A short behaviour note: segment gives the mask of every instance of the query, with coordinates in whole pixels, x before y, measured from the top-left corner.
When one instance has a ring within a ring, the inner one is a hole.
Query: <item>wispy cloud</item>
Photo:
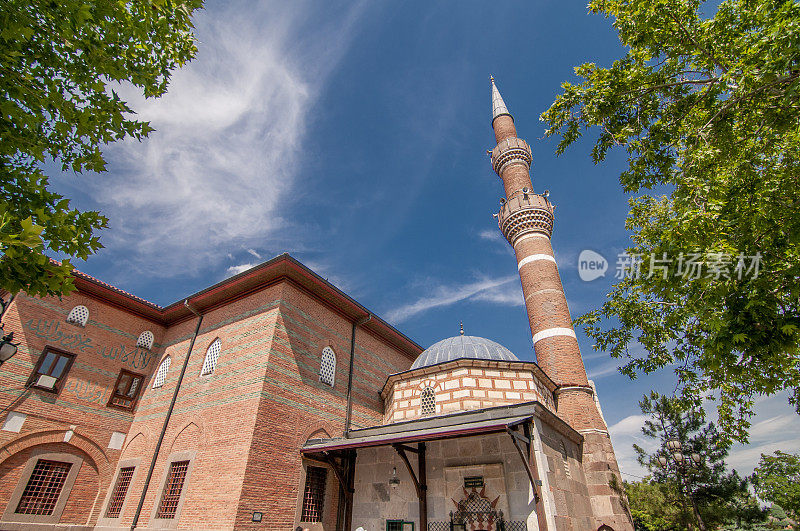
[[[399,323],[407,320],[414,316],[434,308],[451,305],[466,300],[477,300],[506,305],[523,305],[523,299],[521,289],[518,284],[518,278],[517,274],[508,276],[496,278],[484,278],[466,284],[456,285],[437,285],[427,290],[433,294],[420,298],[414,302],[389,310],[386,314],[386,318],[391,322]]]
[[[587,368],[587,377],[594,380],[614,374],[618,374],[618,368],[621,364],[619,360],[613,359],[594,367]]]
[[[348,46],[363,3],[315,24],[314,32],[303,29],[316,9],[308,2],[281,2],[274,0],[255,5],[216,7],[200,13],[196,20],[199,52],[196,60],[174,74],[167,95],[157,100],[144,100],[127,86],[117,89],[143,120],[149,120],[156,130],[142,143],[127,141],[107,148],[112,174],[89,192],[110,219],[112,229],[103,237],[108,253],[125,253],[128,266],[163,277],[196,272],[222,263],[231,249],[245,249],[259,259],[252,246],[262,246],[284,226],[280,205],[294,184],[300,144],[304,137],[309,111],[327,78]]]
[[[226,273],[226,277],[234,276],[247,270],[257,265],[253,263],[245,263],[238,265],[232,266],[227,268]]]
[[[480,239],[486,240],[499,243],[505,244],[507,243],[505,239],[499,231],[495,229],[493,230],[484,230],[480,231],[478,235]]]
[[[262,257],[258,252],[251,248],[249,248],[248,247],[247,252],[256,258],[260,260]]]

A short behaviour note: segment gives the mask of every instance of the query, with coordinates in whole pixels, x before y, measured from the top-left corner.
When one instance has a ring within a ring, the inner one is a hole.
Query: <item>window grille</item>
[[[69,323],[76,324],[80,326],[85,327],[88,321],[89,316],[89,312],[88,308],[82,305],[78,305],[73,308],[68,315],[66,321]]]
[[[306,479],[301,517],[301,521],[306,522],[321,522],[323,515],[325,488],[327,477],[327,469],[321,467],[307,466]]]
[[[132,408],[138,395],[138,393],[141,387],[141,383],[144,378],[143,376],[123,370],[121,370],[108,405],[128,409]]]
[[[54,509],[71,467],[71,463],[43,460],[38,460],[24,490],[17,508],[15,512],[19,514],[40,515],[52,515]]]
[[[135,468],[136,467],[125,467],[120,470],[111,496],[106,514],[106,518],[116,518],[120,516],[121,511]]]
[[[162,362],[159,367],[153,382],[152,388],[158,388],[162,387],[165,381],[166,377],[168,371],[170,366],[171,360],[170,356],[167,356]]]
[[[423,389],[421,395],[421,414],[424,416],[431,415],[435,414],[436,408],[436,401],[435,392],[432,388],[428,386]]]
[[[58,392],[60,382],[63,382],[71,366],[74,359],[74,355],[47,347],[44,351],[29,381],[29,384],[41,389]]]
[[[334,351],[331,347],[325,347],[322,352],[320,370],[319,379],[321,382],[333,387],[335,381],[336,359]]]
[[[154,334],[150,331],[145,331],[140,334],[137,340],[136,347],[138,348],[142,348],[147,350],[151,350],[154,342]]]
[[[208,348],[206,354],[201,371],[201,375],[207,375],[213,373],[216,367],[221,348],[221,341],[217,337]]]
[[[167,480],[164,489],[157,513],[156,518],[173,519],[176,514],[189,464],[189,460],[171,463]]]

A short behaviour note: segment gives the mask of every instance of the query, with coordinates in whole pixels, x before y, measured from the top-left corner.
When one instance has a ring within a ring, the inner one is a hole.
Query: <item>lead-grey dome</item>
[[[464,358],[500,361],[520,361],[510,350],[495,342],[481,337],[460,335],[439,341],[421,353],[410,368],[415,369]]]

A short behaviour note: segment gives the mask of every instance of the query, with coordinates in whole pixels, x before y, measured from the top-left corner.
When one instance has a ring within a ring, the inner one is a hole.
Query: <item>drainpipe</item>
[[[352,384],[354,368],[355,344],[355,335],[357,327],[367,323],[371,320],[372,316],[369,313],[366,317],[352,323],[350,357],[347,392],[347,405],[344,432],[344,436],[345,438],[349,437],[351,423],[352,409]]]
[[[156,463],[168,426],[187,367],[190,356],[202,322],[203,316],[188,304],[188,299],[184,301],[185,307],[191,311],[198,318],[195,330],[193,335],[173,394],[171,402],[166,415],[158,441],[156,445],[140,498],[130,529],[136,529],[145,498],[154,470]]]

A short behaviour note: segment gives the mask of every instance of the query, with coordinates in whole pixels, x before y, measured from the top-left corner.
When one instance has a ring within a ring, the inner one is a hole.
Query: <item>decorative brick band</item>
[[[533,342],[534,344],[541,340],[552,337],[559,336],[569,336],[575,338],[576,336],[574,330],[570,328],[556,327],[543,330],[533,335]]]
[[[516,164],[523,164],[529,171],[532,160],[531,150],[528,144],[523,140],[515,137],[511,137],[503,141],[494,148],[491,155],[493,169],[494,169],[498,176],[502,176],[502,172],[509,166]]]
[[[556,395],[560,394],[565,391],[581,391],[585,392],[590,395],[594,395],[594,390],[591,386],[577,385],[573,385],[571,386],[561,386],[554,391]]]
[[[585,429],[577,430],[579,433],[584,434],[592,433],[601,434],[608,436],[610,435],[608,431],[594,428],[590,428],[592,429]]]
[[[530,234],[525,234],[518,237],[515,241],[515,246],[523,241],[524,241],[531,238],[542,238],[549,239],[549,236],[547,234],[537,233],[528,233]]]
[[[536,254],[527,256],[521,260],[518,264],[518,271],[525,265],[532,262],[540,260],[546,260],[551,262],[556,263],[556,261],[554,257],[550,255],[546,254]]]

